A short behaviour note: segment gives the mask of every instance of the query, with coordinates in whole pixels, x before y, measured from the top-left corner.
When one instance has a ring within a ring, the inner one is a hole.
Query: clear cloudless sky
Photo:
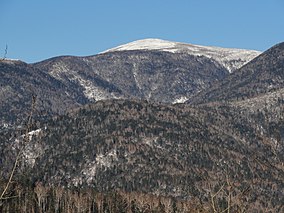
[[[157,38],[194,44],[259,50],[263,51],[280,42],[284,42],[284,0],[10,0],[9,0],[0,0],[0,58],[4,56],[6,44],[8,45],[7,58],[19,59],[31,63],[60,55],[75,55],[80,56],[96,54],[107,49],[139,39],[150,38]]]

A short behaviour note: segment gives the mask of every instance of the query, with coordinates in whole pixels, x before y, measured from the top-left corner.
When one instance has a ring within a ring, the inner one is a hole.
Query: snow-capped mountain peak
[[[127,50],[161,50],[174,52],[176,50],[175,46],[176,47],[177,42],[173,42],[159,39],[155,39],[149,38],[150,39],[146,39],[134,41],[127,44],[121,45],[117,47],[110,49],[104,52],[122,51]]]
[[[148,38],[150,39],[137,40],[105,51],[102,53],[111,52],[121,51],[138,50],[155,50],[176,53],[182,52],[197,56],[204,56],[215,60],[225,67],[231,72],[239,68],[259,55],[261,52],[253,50],[238,49],[232,48],[226,48],[209,46],[205,46],[189,44],[169,41],[158,39]]]

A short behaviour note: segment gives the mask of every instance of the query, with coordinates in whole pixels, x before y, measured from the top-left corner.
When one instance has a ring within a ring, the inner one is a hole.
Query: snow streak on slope
[[[121,98],[119,97],[114,94],[104,90],[104,89],[98,86],[93,82],[91,80],[87,79],[81,75],[76,70],[72,70],[67,67],[64,63],[58,63],[54,64],[50,73],[56,79],[64,81],[65,76],[66,77],[70,80],[74,82],[78,82],[80,86],[84,89],[83,94],[84,92],[85,97],[91,100],[95,99],[97,101],[102,100],[113,99],[117,99]]]
[[[3,64],[3,62],[7,63],[12,64],[16,62],[21,62],[21,60],[17,59],[12,59],[8,58],[2,59],[4,58],[0,58],[0,60]]]
[[[239,68],[259,55],[262,52],[251,50],[238,49],[228,48],[214,47],[195,45],[176,42],[167,41],[159,39],[145,39],[136,41],[126,44],[104,51],[103,53],[108,52],[120,51],[135,50],[154,50],[165,51],[175,53],[183,52],[187,53],[191,55],[199,56],[203,56],[214,59],[225,67],[231,72]]]

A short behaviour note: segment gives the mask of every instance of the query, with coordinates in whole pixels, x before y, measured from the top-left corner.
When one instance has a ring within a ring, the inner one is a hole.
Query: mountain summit
[[[238,49],[232,48],[226,48],[210,46],[205,46],[176,42],[168,41],[159,39],[155,39],[149,38],[150,39],[137,40],[105,51],[102,53],[119,51],[140,50],[154,50],[170,52],[175,53],[179,53],[181,52],[196,56],[204,56],[215,60],[229,70],[229,72],[232,72],[250,61],[261,53],[261,52],[253,50]]]

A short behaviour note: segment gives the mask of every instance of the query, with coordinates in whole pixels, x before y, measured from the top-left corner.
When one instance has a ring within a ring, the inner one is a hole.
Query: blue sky
[[[160,0],[59,0],[0,0],[0,57],[4,56],[6,43],[8,47],[7,57],[20,59],[30,63],[60,55],[75,55],[80,56],[93,55],[110,48],[132,41],[145,38],[157,38],[188,43],[204,45],[250,49],[254,49],[263,51],[277,43],[284,41],[284,0],[278,0]]]

